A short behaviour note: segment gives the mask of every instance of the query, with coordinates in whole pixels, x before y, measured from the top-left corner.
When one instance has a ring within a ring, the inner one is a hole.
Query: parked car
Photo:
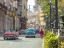
[[[35,29],[35,31],[38,35],[40,31],[40,29]]]
[[[22,34],[25,34],[25,29],[21,29],[19,32],[20,36]]]
[[[25,33],[26,31],[26,37],[30,37],[28,36],[33,37],[35,38],[36,33],[35,35],[35,29],[31,28],[27,29],[26,29]]]
[[[5,30],[4,35],[3,34],[4,39],[18,39],[19,35],[19,33],[14,30]]]

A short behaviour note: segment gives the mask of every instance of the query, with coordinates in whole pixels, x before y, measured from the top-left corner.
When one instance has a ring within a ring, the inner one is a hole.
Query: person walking
[[[42,40],[44,34],[44,30],[41,29],[39,33],[40,33],[40,36]]]

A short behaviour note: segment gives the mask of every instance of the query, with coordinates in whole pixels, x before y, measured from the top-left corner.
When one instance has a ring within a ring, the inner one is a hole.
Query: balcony
[[[4,9],[2,10],[7,10],[7,7],[0,3],[0,8]]]

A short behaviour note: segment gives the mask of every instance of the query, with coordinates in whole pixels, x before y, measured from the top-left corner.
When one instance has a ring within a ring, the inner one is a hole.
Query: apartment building
[[[36,0],[35,0],[35,4],[34,9],[35,12],[38,12],[37,21],[36,25],[40,27],[38,28],[45,28],[46,25],[44,19],[44,14],[42,12],[42,7],[37,5],[37,4]]]
[[[38,6],[38,12],[39,24],[40,22],[39,27],[41,28],[45,28],[46,24],[44,20],[44,13],[42,13],[42,9],[41,6]]]
[[[13,19],[15,18],[13,16],[16,16],[15,14],[17,13],[15,11],[14,8],[16,9],[17,8],[17,0],[0,0],[0,5],[1,5],[1,7],[4,7],[4,8],[0,9],[1,10],[1,14],[0,15],[2,14],[2,18],[0,16],[1,20],[3,20],[3,21],[1,21],[1,24],[0,24],[2,27],[0,27],[1,28],[1,30],[16,29],[16,27],[17,25],[15,26],[15,23]],[[2,9],[4,10],[2,11]],[[5,9],[7,9],[5,10]],[[4,13],[6,13],[4,14]],[[6,12],[5,12],[6,11]],[[13,12],[12,11],[13,11]],[[3,12],[4,12],[4,13]],[[17,20],[17,19],[16,20]]]
[[[7,12],[5,16],[5,25],[4,23],[5,28],[4,26],[5,30],[12,29],[13,29],[13,16],[12,18],[10,14],[11,12],[11,7],[12,9],[11,5],[12,7],[11,2],[12,4],[11,0],[4,0],[4,2],[3,0],[4,4],[7,8]]]
[[[18,15],[20,18],[20,28],[25,29],[26,28],[27,20],[27,0],[18,0]]]
[[[4,4],[3,0],[0,0],[0,30],[4,30],[5,25],[4,27],[5,21],[5,17],[7,9],[7,8],[8,7],[4,6],[3,2]]]
[[[25,29],[26,28],[27,20],[27,0],[0,0],[0,30],[14,29],[20,29],[21,28]]]

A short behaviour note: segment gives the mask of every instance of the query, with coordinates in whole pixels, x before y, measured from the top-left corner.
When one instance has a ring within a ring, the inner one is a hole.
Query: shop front
[[[20,18],[21,25],[21,29],[26,29],[27,25],[26,27],[27,23],[27,18],[23,17],[24,18]]]

